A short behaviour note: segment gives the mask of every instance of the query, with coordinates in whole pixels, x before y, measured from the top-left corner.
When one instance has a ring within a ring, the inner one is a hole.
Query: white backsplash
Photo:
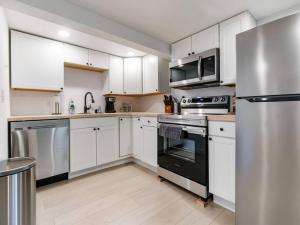
[[[46,92],[22,91],[10,90],[11,110],[11,115],[41,115],[39,114],[47,115],[53,113],[53,102],[57,94],[59,96],[61,103],[60,105],[62,113],[67,114],[68,112],[68,104],[70,100],[74,100],[76,113],[80,113],[83,112],[84,102],[84,94],[89,91],[92,92],[95,100],[95,104],[93,104],[93,108],[101,107],[103,112],[105,109],[105,100],[103,94],[107,93],[107,74],[103,74],[96,72],[87,71],[69,68],[65,68],[65,82],[64,91],[58,94],[56,93]],[[156,96],[132,97],[117,97],[115,107],[118,112],[123,102],[128,103],[133,105],[133,111],[140,112],[164,112],[163,95],[158,95]],[[172,89],[171,94],[180,99],[182,96],[189,97],[223,95],[234,95],[235,89],[234,87],[213,87],[211,88],[201,88],[185,90],[177,89]],[[89,96],[87,101],[90,101]]]
[[[171,90],[171,94],[179,99],[181,99],[182,96],[189,97],[196,97],[213,96],[228,95],[232,96],[235,95],[235,87],[229,87],[222,86],[218,87],[202,88],[189,89],[185,90],[180,89],[176,89],[172,88]]]
[[[77,114],[83,112],[84,102],[84,94],[89,91],[92,92],[95,100],[95,104],[93,104],[93,108],[97,108],[101,106],[103,112],[105,109],[105,99],[103,94],[107,93],[107,74],[103,73],[103,74],[97,72],[87,71],[69,68],[65,68],[65,79],[64,92],[59,93],[28,91],[22,91],[12,90],[10,91],[11,109],[11,115],[15,116],[18,115],[50,115],[53,111],[53,102],[57,95],[59,95],[61,104],[60,105],[62,113],[67,114],[68,112],[68,104],[70,100],[73,100],[75,104],[75,110]],[[116,110],[119,111],[123,102],[125,102],[133,105],[133,111],[147,111],[143,109],[155,110],[153,112],[164,110],[159,108],[160,104],[148,97],[118,97],[115,106]],[[147,98],[147,102],[144,103],[143,98]],[[149,105],[150,101],[154,104]],[[90,97],[88,97],[88,102],[90,101]],[[153,99],[157,99],[156,95]]]

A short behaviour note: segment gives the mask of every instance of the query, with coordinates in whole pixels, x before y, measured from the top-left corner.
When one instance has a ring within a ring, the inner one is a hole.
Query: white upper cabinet
[[[75,46],[74,45],[64,44],[64,61],[67,63],[75,64],[80,65],[89,66],[89,51],[88,49]]]
[[[236,82],[236,35],[240,33],[250,29],[256,26],[256,22],[250,13],[246,12],[241,14],[223,22],[220,25],[220,79],[222,85],[235,84]]]
[[[192,45],[191,47],[192,42],[191,37],[189,37],[172,44],[172,60],[175,60],[180,59],[186,57],[190,54],[191,54],[192,50]]]
[[[59,42],[16,31],[11,31],[11,87],[18,89],[29,89],[42,90],[59,91],[63,90],[64,84],[64,76],[63,53],[63,44]]]
[[[219,25],[214,25],[216,26],[211,27],[196,34],[192,36],[192,53],[196,54],[208,50],[215,48],[219,48]]]
[[[158,92],[158,57],[156,56],[151,55],[147,55],[143,57],[143,93],[154,93]]]
[[[68,44],[64,44],[64,60],[66,63],[84,66],[93,67],[102,69],[107,70],[109,69],[109,55],[105,53],[84,48]]]
[[[115,56],[110,56],[109,59],[110,68],[109,73],[109,93],[114,94],[123,94],[123,77],[124,73],[123,68],[123,58]]]
[[[109,69],[109,55],[104,53],[92,50],[89,50],[89,66],[105,69]]]
[[[124,61],[124,94],[142,94],[142,58],[140,57],[134,57],[132,58],[125,58]]]
[[[120,118],[120,157],[124,157],[132,155],[132,120],[130,117]]]
[[[207,29],[197,33],[190,37],[184,39],[173,44],[172,45],[172,60],[175,60],[183,58],[188,56],[192,54],[195,54],[200,53],[207,50],[215,48],[219,48],[219,24],[214,26]]]

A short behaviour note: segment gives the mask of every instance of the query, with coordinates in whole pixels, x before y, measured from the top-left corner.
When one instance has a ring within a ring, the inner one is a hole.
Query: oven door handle
[[[204,137],[207,136],[207,130],[206,128],[194,127],[188,126],[184,126],[176,125],[176,127],[181,127],[183,131],[185,131],[192,134],[196,134],[200,135]],[[158,130],[160,127],[160,123],[158,123]]]
[[[207,135],[206,130],[207,129],[203,129],[195,128],[197,129],[188,127],[183,127],[182,130],[192,134],[195,134],[200,135],[204,137]]]

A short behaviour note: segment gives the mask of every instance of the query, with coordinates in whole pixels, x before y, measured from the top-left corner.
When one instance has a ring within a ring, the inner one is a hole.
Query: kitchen
[[[300,6],[293,0],[282,2],[270,7],[270,1],[264,0],[261,6],[243,3],[221,14],[221,5],[210,15],[203,16],[203,20],[197,22],[186,19],[185,23],[191,25],[180,29],[172,29],[166,21],[171,15],[165,15],[166,4],[159,8],[151,3],[146,3],[150,10],[157,10],[164,23],[155,20],[140,3],[135,3],[144,14],[145,21],[134,21],[122,8],[132,12],[132,8],[126,5],[115,7],[120,1],[104,2],[75,0],[63,1],[42,1],[14,0],[1,2],[1,32],[1,79],[0,86],[1,122],[0,183],[3,187],[0,193],[1,207],[7,209],[0,216],[1,224],[53,224],[231,224],[245,225],[254,224],[297,224],[298,216],[293,210],[300,207],[297,202],[297,189],[299,181],[292,180],[289,175],[297,176],[297,134],[292,121],[297,122],[296,114],[299,89],[297,59],[299,51],[297,44]],[[285,199],[279,194],[286,189],[291,192],[290,206],[283,209],[279,204]],[[209,9],[191,0],[189,10],[196,15]],[[289,156],[279,151],[286,148],[291,148]],[[280,143],[281,129],[287,134]],[[277,121],[284,114],[288,114],[287,118]],[[289,79],[280,76],[285,72]],[[293,181],[296,187],[288,187]],[[29,182],[18,182],[24,178]],[[150,16],[153,20],[146,25]],[[273,186],[274,193],[268,190]]]

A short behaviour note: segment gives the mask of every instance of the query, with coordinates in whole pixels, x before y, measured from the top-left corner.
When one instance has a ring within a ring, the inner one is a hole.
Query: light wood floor
[[[208,208],[203,208],[195,204],[195,197],[189,193],[168,182],[159,182],[156,176],[134,164],[127,164],[127,165],[108,170],[83,177],[45,187],[39,188],[37,194],[37,225],[176,225],[234,225],[234,214],[213,203]]]

